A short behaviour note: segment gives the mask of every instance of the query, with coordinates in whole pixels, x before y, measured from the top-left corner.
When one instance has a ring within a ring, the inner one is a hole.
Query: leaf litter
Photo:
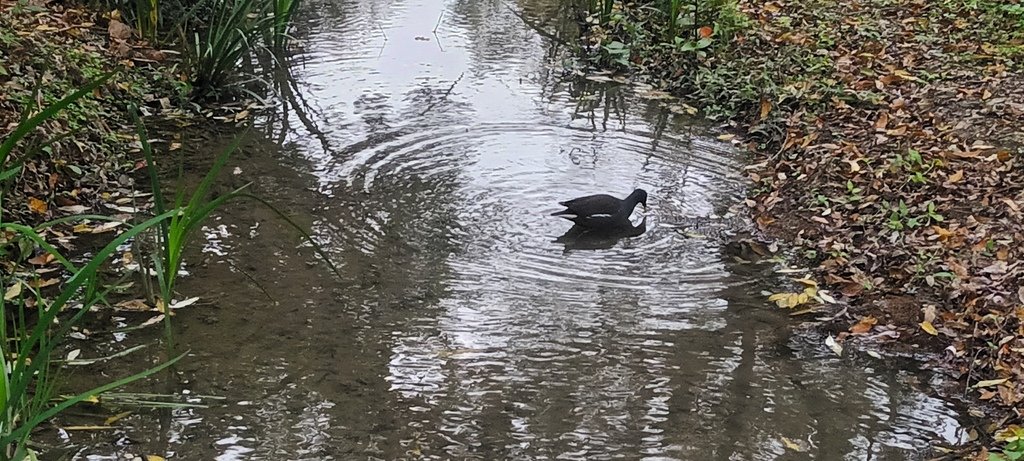
[[[796,313],[818,312],[826,300],[844,309],[831,320],[849,323],[837,336],[828,335],[826,347],[841,355],[843,339],[909,343],[943,353],[932,358],[941,369],[965,382],[985,404],[971,411],[991,418],[990,435],[1007,425],[1024,423],[1024,290],[1024,68],[1024,11],[1013,1],[852,0],[799,2],[788,0],[738,0],[736,14],[720,11],[712,24],[695,24],[702,39],[710,30],[714,42],[704,53],[685,53],[659,42],[662,33],[633,34],[637,24],[657,28],[656,10],[639,3],[615,3],[616,21],[606,25],[592,17],[581,25],[590,64],[627,73],[633,81],[649,86],[645,94],[673,93],[687,105],[732,127],[723,139],[746,146],[756,157],[744,171],[753,184],[747,205],[760,231],[787,242],[796,263],[813,269],[814,285],[799,283],[799,290],[767,294],[769,300]],[[629,62],[608,62],[600,47],[613,42],[628,52]],[[728,37],[719,35],[719,28],[735,26],[727,21],[745,24]]]

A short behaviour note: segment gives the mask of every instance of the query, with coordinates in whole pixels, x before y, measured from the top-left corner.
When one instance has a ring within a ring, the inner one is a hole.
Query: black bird
[[[552,215],[567,219],[584,228],[599,229],[621,228],[629,223],[629,218],[638,203],[643,205],[646,211],[647,193],[641,189],[636,189],[629,196],[621,200],[609,195],[601,194],[582,197],[558,203],[566,207],[563,211],[552,213]]]

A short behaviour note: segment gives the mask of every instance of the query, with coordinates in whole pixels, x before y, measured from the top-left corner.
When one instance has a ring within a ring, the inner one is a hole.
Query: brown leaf
[[[881,112],[876,120],[874,124],[874,129],[884,131],[889,121],[889,117],[887,112]]]
[[[700,28],[699,27],[698,32],[700,38],[708,38],[712,36],[714,31],[712,27],[706,26],[704,26]]]
[[[885,131],[887,135],[892,136],[903,136],[906,134],[908,127],[907,125],[901,125],[896,128]]]
[[[771,101],[762,96],[760,104],[760,119],[764,121],[772,110],[772,105]]]
[[[870,331],[877,322],[876,318],[872,316],[868,316],[862,318],[858,323],[854,325],[849,329],[852,334],[864,334]]]
[[[34,265],[44,265],[48,264],[54,260],[54,256],[49,253],[44,253],[39,255],[28,260],[27,262]]]
[[[28,206],[30,210],[38,214],[46,214],[48,207],[47,203],[45,201],[38,199],[34,197],[29,197],[28,202]]]
[[[964,170],[962,169],[954,173],[950,175],[949,174],[948,181],[949,183],[954,184],[962,180],[964,174]]]
[[[41,288],[54,285],[60,282],[60,278],[55,278],[51,279],[39,279],[33,280],[29,282],[29,286],[36,288]]]
[[[131,37],[131,28],[126,24],[115,19],[112,19],[108,26],[108,33],[111,39],[126,40]]]
[[[864,291],[864,287],[862,284],[853,282],[842,285],[841,291],[844,296],[850,297],[854,297],[860,295]]]
[[[145,300],[139,299],[133,299],[120,302],[114,305],[117,310],[130,311],[147,311],[151,310],[150,306],[146,304]]]

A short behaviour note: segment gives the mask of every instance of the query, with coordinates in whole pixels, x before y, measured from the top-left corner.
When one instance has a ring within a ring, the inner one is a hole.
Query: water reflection
[[[647,219],[645,216],[640,223],[635,225],[631,222],[626,222],[621,225],[607,229],[589,229],[574,224],[566,233],[558,237],[553,242],[563,244],[566,250],[587,250],[610,249],[621,239],[642,235],[647,230],[646,223]]]
[[[947,405],[907,386],[917,375],[869,360],[835,357],[816,342],[806,344],[791,337],[786,316],[765,304],[759,292],[771,273],[758,266],[735,267],[715,241],[686,238],[673,227],[683,219],[721,214],[743,198],[732,151],[696,126],[627,91],[591,82],[560,79],[558,43],[536,33],[508,9],[509,4],[555,35],[564,31],[565,3],[552,0],[402,1],[312,0],[297,33],[303,51],[277,80],[284,108],[265,122],[265,138],[252,138],[238,164],[256,191],[308,227],[344,271],[344,280],[333,280],[272,214],[249,204],[225,211],[211,227],[228,256],[198,257],[181,289],[217,304],[176,315],[177,338],[195,351],[167,387],[227,397],[224,403],[185,412],[135,415],[120,433],[134,441],[128,446],[112,445],[104,435],[75,436],[86,457],[131,453],[173,453],[181,459],[903,459],[935,440],[958,441],[956,413]],[[544,212],[552,202],[600,189],[636,189],[650,190],[650,208],[641,222],[610,236],[580,231]],[[125,343],[149,341],[159,332],[133,331]],[[279,302],[265,303],[264,290]]]

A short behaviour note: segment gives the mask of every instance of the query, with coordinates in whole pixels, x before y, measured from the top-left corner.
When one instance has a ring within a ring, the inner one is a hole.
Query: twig
[[[458,83],[460,82],[464,75],[464,71],[458,78],[454,80],[447,90],[438,100],[433,102],[424,109],[419,115],[422,116],[429,112],[434,107],[441,101],[446,100],[453,90]]]
[[[440,14],[436,24],[432,32],[436,35],[437,30],[439,27],[441,23],[442,19],[444,15],[444,10],[442,10]]]
[[[245,271],[234,264],[230,259],[226,259],[226,260],[230,266],[241,273],[257,287],[268,299],[277,304],[277,302],[261,284],[249,274]]]
[[[444,15],[444,10],[442,10],[435,27],[432,32],[436,42],[439,48],[442,52],[445,52],[440,40],[439,36],[437,34],[437,30],[441,23],[442,19]]]

